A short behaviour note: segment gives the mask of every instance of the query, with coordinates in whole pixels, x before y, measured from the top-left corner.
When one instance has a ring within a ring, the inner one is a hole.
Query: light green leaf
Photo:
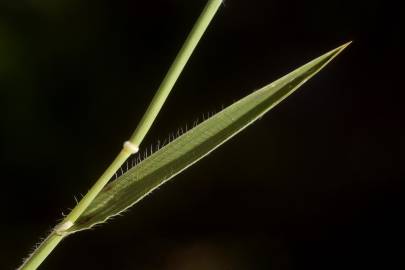
[[[287,97],[318,72],[350,44],[347,43],[325,54],[272,83],[236,102],[213,116],[179,137],[150,156],[118,178],[107,185],[100,193],[68,232],[72,233],[89,228],[123,212],[146,196],[152,191],[208,154],[259,118]]]

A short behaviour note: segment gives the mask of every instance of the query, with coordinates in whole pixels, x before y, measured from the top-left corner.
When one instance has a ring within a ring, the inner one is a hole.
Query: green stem
[[[165,77],[141,120],[138,125],[130,140],[134,145],[139,145],[149,130],[162,107],[170,92],[193,52],[209,24],[222,3],[222,0],[210,0],[207,4],[192,30]]]
[[[18,270],[27,269],[37,269],[39,266],[44,260],[52,251],[59,243],[64,237],[63,235],[59,235],[54,232],[52,232],[36,249],[26,260],[24,263]]]
[[[174,85],[192,54],[197,45],[220,6],[223,0],[209,0],[202,13],[189,35],[152,100],[148,108],[130,139],[128,147],[124,147],[111,164],[87,193],[74,208],[40,245],[23,264],[19,269],[22,270],[35,270],[47,257],[65,236],[67,231],[88,207],[94,199],[131,154],[135,153],[152,125],[163,105]]]

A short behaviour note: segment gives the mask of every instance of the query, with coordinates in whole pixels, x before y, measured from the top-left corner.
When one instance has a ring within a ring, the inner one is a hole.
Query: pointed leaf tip
[[[344,50],[345,49],[352,44],[353,41],[348,41],[350,42],[347,42],[335,49],[335,51],[339,51],[336,53],[338,54]]]

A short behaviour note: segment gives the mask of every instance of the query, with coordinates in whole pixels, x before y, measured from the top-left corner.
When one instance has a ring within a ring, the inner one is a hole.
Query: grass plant
[[[221,5],[222,0],[209,0],[202,13],[189,35],[134,132],[128,141],[124,142],[122,149],[112,163],[73,209],[52,231],[49,235],[25,261],[19,269],[24,270],[32,270],[37,268],[60,242],[65,237],[76,232],[88,229],[109,219],[121,213],[142,199],[152,191],[207,155],[258,119],[291,94],[317,73],[342,51],[347,47],[348,43],[328,52],[295,70],[276,81],[260,89],[241,99],[182,134],[175,139],[160,148],[113,181],[110,180],[131,155],[137,153],[141,147],[141,143],[148,132],[186,64],[215,14]]]

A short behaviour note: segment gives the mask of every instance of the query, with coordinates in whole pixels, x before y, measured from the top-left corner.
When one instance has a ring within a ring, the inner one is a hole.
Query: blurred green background
[[[403,86],[401,64],[404,15],[397,2],[373,0],[365,2],[344,0],[316,1],[243,1],[227,0],[215,18],[145,141],[147,147],[201,117],[203,113],[216,111],[327,51],[350,40],[355,42],[341,56],[300,90],[256,124],[149,196],[126,214],[96,229],[67,238],[44,263],[41,269],[154,269],[158,270],[241,269],[339,269],[375,267],[398,269],[405,266],[403,207],[403,103],[400,96]],[[74,197],[84,193],[109,163],[133,130],[206,1],[198,0],[113,1],[109,0],[0,0],[0,148],[1,168],[0,269],[15,269],[36,243],[74,203]]]

